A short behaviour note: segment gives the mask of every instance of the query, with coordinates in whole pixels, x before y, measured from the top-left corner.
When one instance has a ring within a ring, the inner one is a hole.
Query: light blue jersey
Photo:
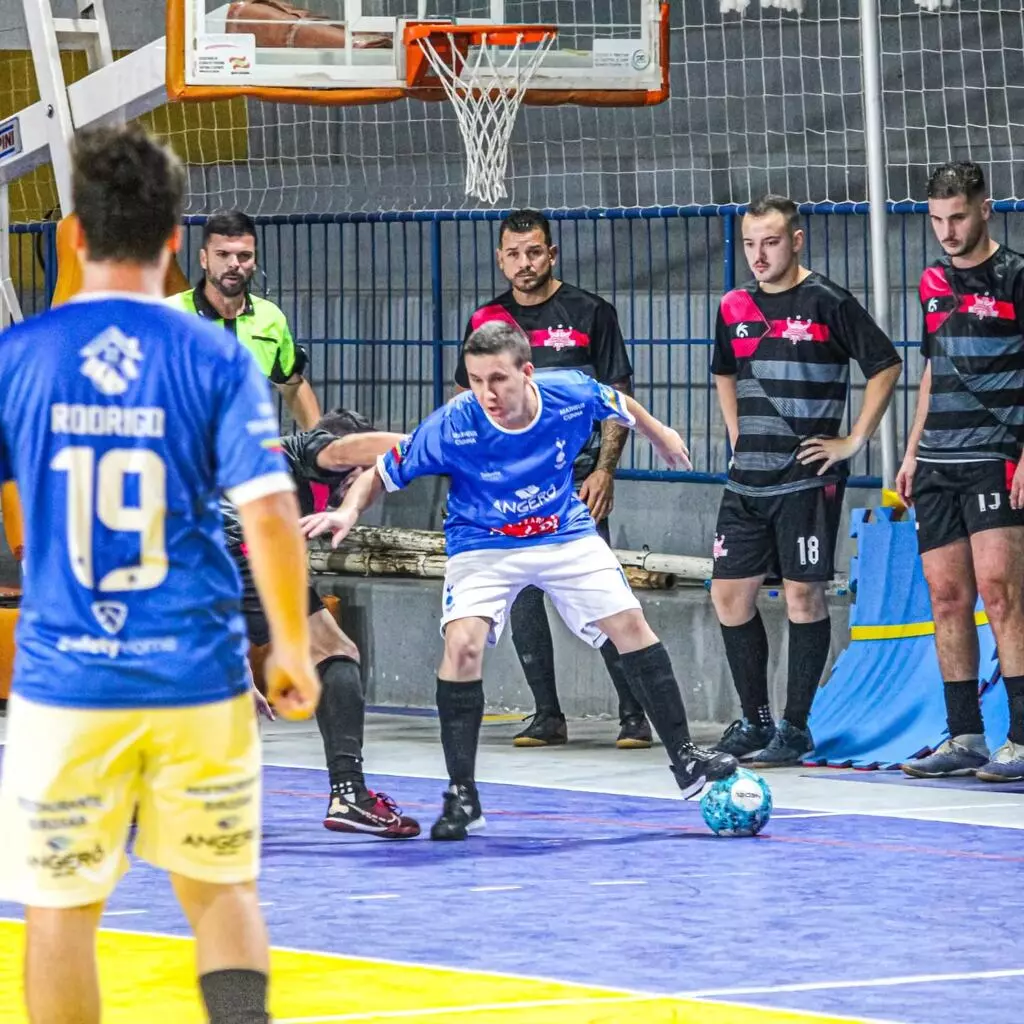
[[[278,426],[266,381],[251,356],[227,332],[140,295],[90,295],[16,326],[0,337],[0,478],[16,480],[24,511],[26,550],[13,691],[35,702],[86,708],[122,708],[190,705],[227,699],[246,689],[246,629],[240,613],[240,579],[226,548],[218,504],[222,491],[237,505],[293,487],[276,442]]]
[[[574,458],[591,434],[593,421],[611,418],[631,427],[635,424],[621,393],[575,370],[548,372],[534,376],[540,404],[533,423],[515,431],[500,427],[488,417],[472,392],[464,392],[425,419],[407,440],[378,459],[378,470],[388,491],[398,490],[423,474],[451,476],[445,532],[448,556],[465,551],[565,541],[597,532],[591,514],[574,492],[572,466]]]

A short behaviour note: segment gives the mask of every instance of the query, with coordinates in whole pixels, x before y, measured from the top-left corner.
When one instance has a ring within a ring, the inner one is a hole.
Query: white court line
[[[978,980],[991,980],[1020,977],[1024,977],[1024,968],[1009,968],[997,970],[935,974],[896,976],[868,979],[794,983],[771,986],[758,986],[703,990],[676,994],[675,999],[699,999],[716,996],[733,996],[842,990],[941,983]]]
[[[524,886],[520,885],[495,885],[493,886],[480,886],[472,887],[467,891],[474,892],[497,892],[521,890]]]
[[[876,809],[861,808],[835,811],[802,811],[796,806],[793,813],[778,812],[773,815],[773,819],[804,817],[853,817],[900,818],[906,816],[908,820],[923,821],[937,820],[940,824],[953,824],[968,827],[987,827],[1018,831],[1018,826],[991,822],[980,823],[955,821],[946,823],[939,819],[911,817],[917,814],[928,814],[982,808],[1019,808],[1019,803],[1012,798],[1020,795],[1007,793],[1004,801],[997,803],[980,803],[910,807],[893,806]],[[635,789],[621,789],[609,787],[600,787],[586,783],[572,785],[548,783],[540,781],[513,781],[484,777],[477,780],[488,785],[581,793],[593,793],[612,796],[633,797],[642,795],[647,799],[676,803],[681,802],[671,795],[661,796],[637,793]],[[447,782],[446,778],[434,773],[411,771],[370,771],[370,774],[394,778],[407,778]],[[326,773],[326,768],[289,762],[263,761],[264,766]],[[816,781],[814,775],[806,777],[811,781]],[[692,805],[693,801],[681,801]],[[860,785],[851,781],[849,785]]]
[[[620,880],[592,881],[588,884],[592,886],[618,886],[643,885],[647,885],[647,880],[637,879],[632,880]]]
[[[144,909],[127,909],[125,910],[119,910],[105,911],[102,915],[103,918],[110,917],[144,915],[148,913],[148,911]]]
[[[384,900],[397,899],[401,898],[401,894],[395,893],[384,893],[380,894],[351,895],[346,898],[351,901]]]

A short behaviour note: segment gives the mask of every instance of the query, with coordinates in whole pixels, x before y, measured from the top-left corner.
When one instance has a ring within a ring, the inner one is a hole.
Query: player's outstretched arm
[[[375,501],[384,491],[383,481],[377,470],[363,473],[349,489],[339,509],[335,511],[315,513],[304,517],[300,520],[300,527],[304,536],[311,539],[330,531],[332,535],[332,547],[338,547],[358,521],[359,515]]]
[[[273,652],[266,669],[268,696],[282,716],[292,719],[309,718],[315,710],[320,696],[320,683],[310,656],[308,625],[308,583],[305,545],[297,524],[299,508],[293,492],[277,492],[240,505],[238,509],[253,577],[269,623]]]
[[[687,470],[692,468],[687,449],[679,434],[673,429],[663,424],[631,396],[623,395],[626,406],[635,421],[637,431],[648,438],[662,459],[672,468]]]
[[[378,457],[399,444],[406,435],[396,433],[372,431],[352,434],[335,439],[317,455],[317,462],[320,469],[328,471],[336,471],[358,466],[372,466]]]
[[[861,412],[849,435],[837,438],[808,438],[801,443],[797,458],[802,465],[821,464],[817,475],[822,475],[835,464],[853,458],[866,444],[877,428],[888,406],[902,367],[901,362],[875,373],[866,383]]]

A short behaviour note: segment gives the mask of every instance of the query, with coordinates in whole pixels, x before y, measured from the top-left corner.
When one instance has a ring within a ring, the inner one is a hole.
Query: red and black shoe
[[[368,834],[389,839],[406,839],[418,836],[421,830],[418,822],[403,814],[392,798],[385,794],[364,790],[362,797],[341,787],[332,789],[328,809],[323,821],[324,828],[332,831],[349,833]]]

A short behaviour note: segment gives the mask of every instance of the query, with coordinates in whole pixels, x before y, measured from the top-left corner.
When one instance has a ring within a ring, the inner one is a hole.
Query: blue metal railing
[[[311,355],[310,375],[324,408],[341,405],[358,408],[382,427],[407,429],[447,398],[464,327],[472,310],[508,287],[494,260],[500,211],[438,212],[273,216],[258,218],[260,260],[267,273],[257,285],[286,312],[297,340]],[[740,205],[616,210],[562,210],[549,213],[559,254],[559,276],[607,298],[616,306],[634,365],[636,397],[689,438],[694,464],[692,473],[666,472],[655,463],[647,443],[634,441],[624,454],[621,475],[632,479],[723,481],[729,453],[709,371],[717,305],[722,293],[748,277],[739,237]],[[895,405],[900,446],[913,415],[916,386],[920,376],[918,279],[923,266],[938,254],[924,204],[890,204],[888,245],[890,269],[890,333],[906,362]],[[806,264],[832,278],[871,308],[867,203],[820,203],[803,206]],[[30,282],[26,314],[46,307],[55,277],[54,225],[26,225],[13,230],[39,235],[41,284],[16,265],[16,282]],[[1024,248],[1024,203],[996,203],[993,234],[1017,249]],[[852,468],[852,485],[879,486],[879,446],[869,445]],[[188,238],[182,261],[191,280],[199,276],[197,256],[204,217],[187,219]],[[858,406],[864,381],[854,369],[850,418]]]

